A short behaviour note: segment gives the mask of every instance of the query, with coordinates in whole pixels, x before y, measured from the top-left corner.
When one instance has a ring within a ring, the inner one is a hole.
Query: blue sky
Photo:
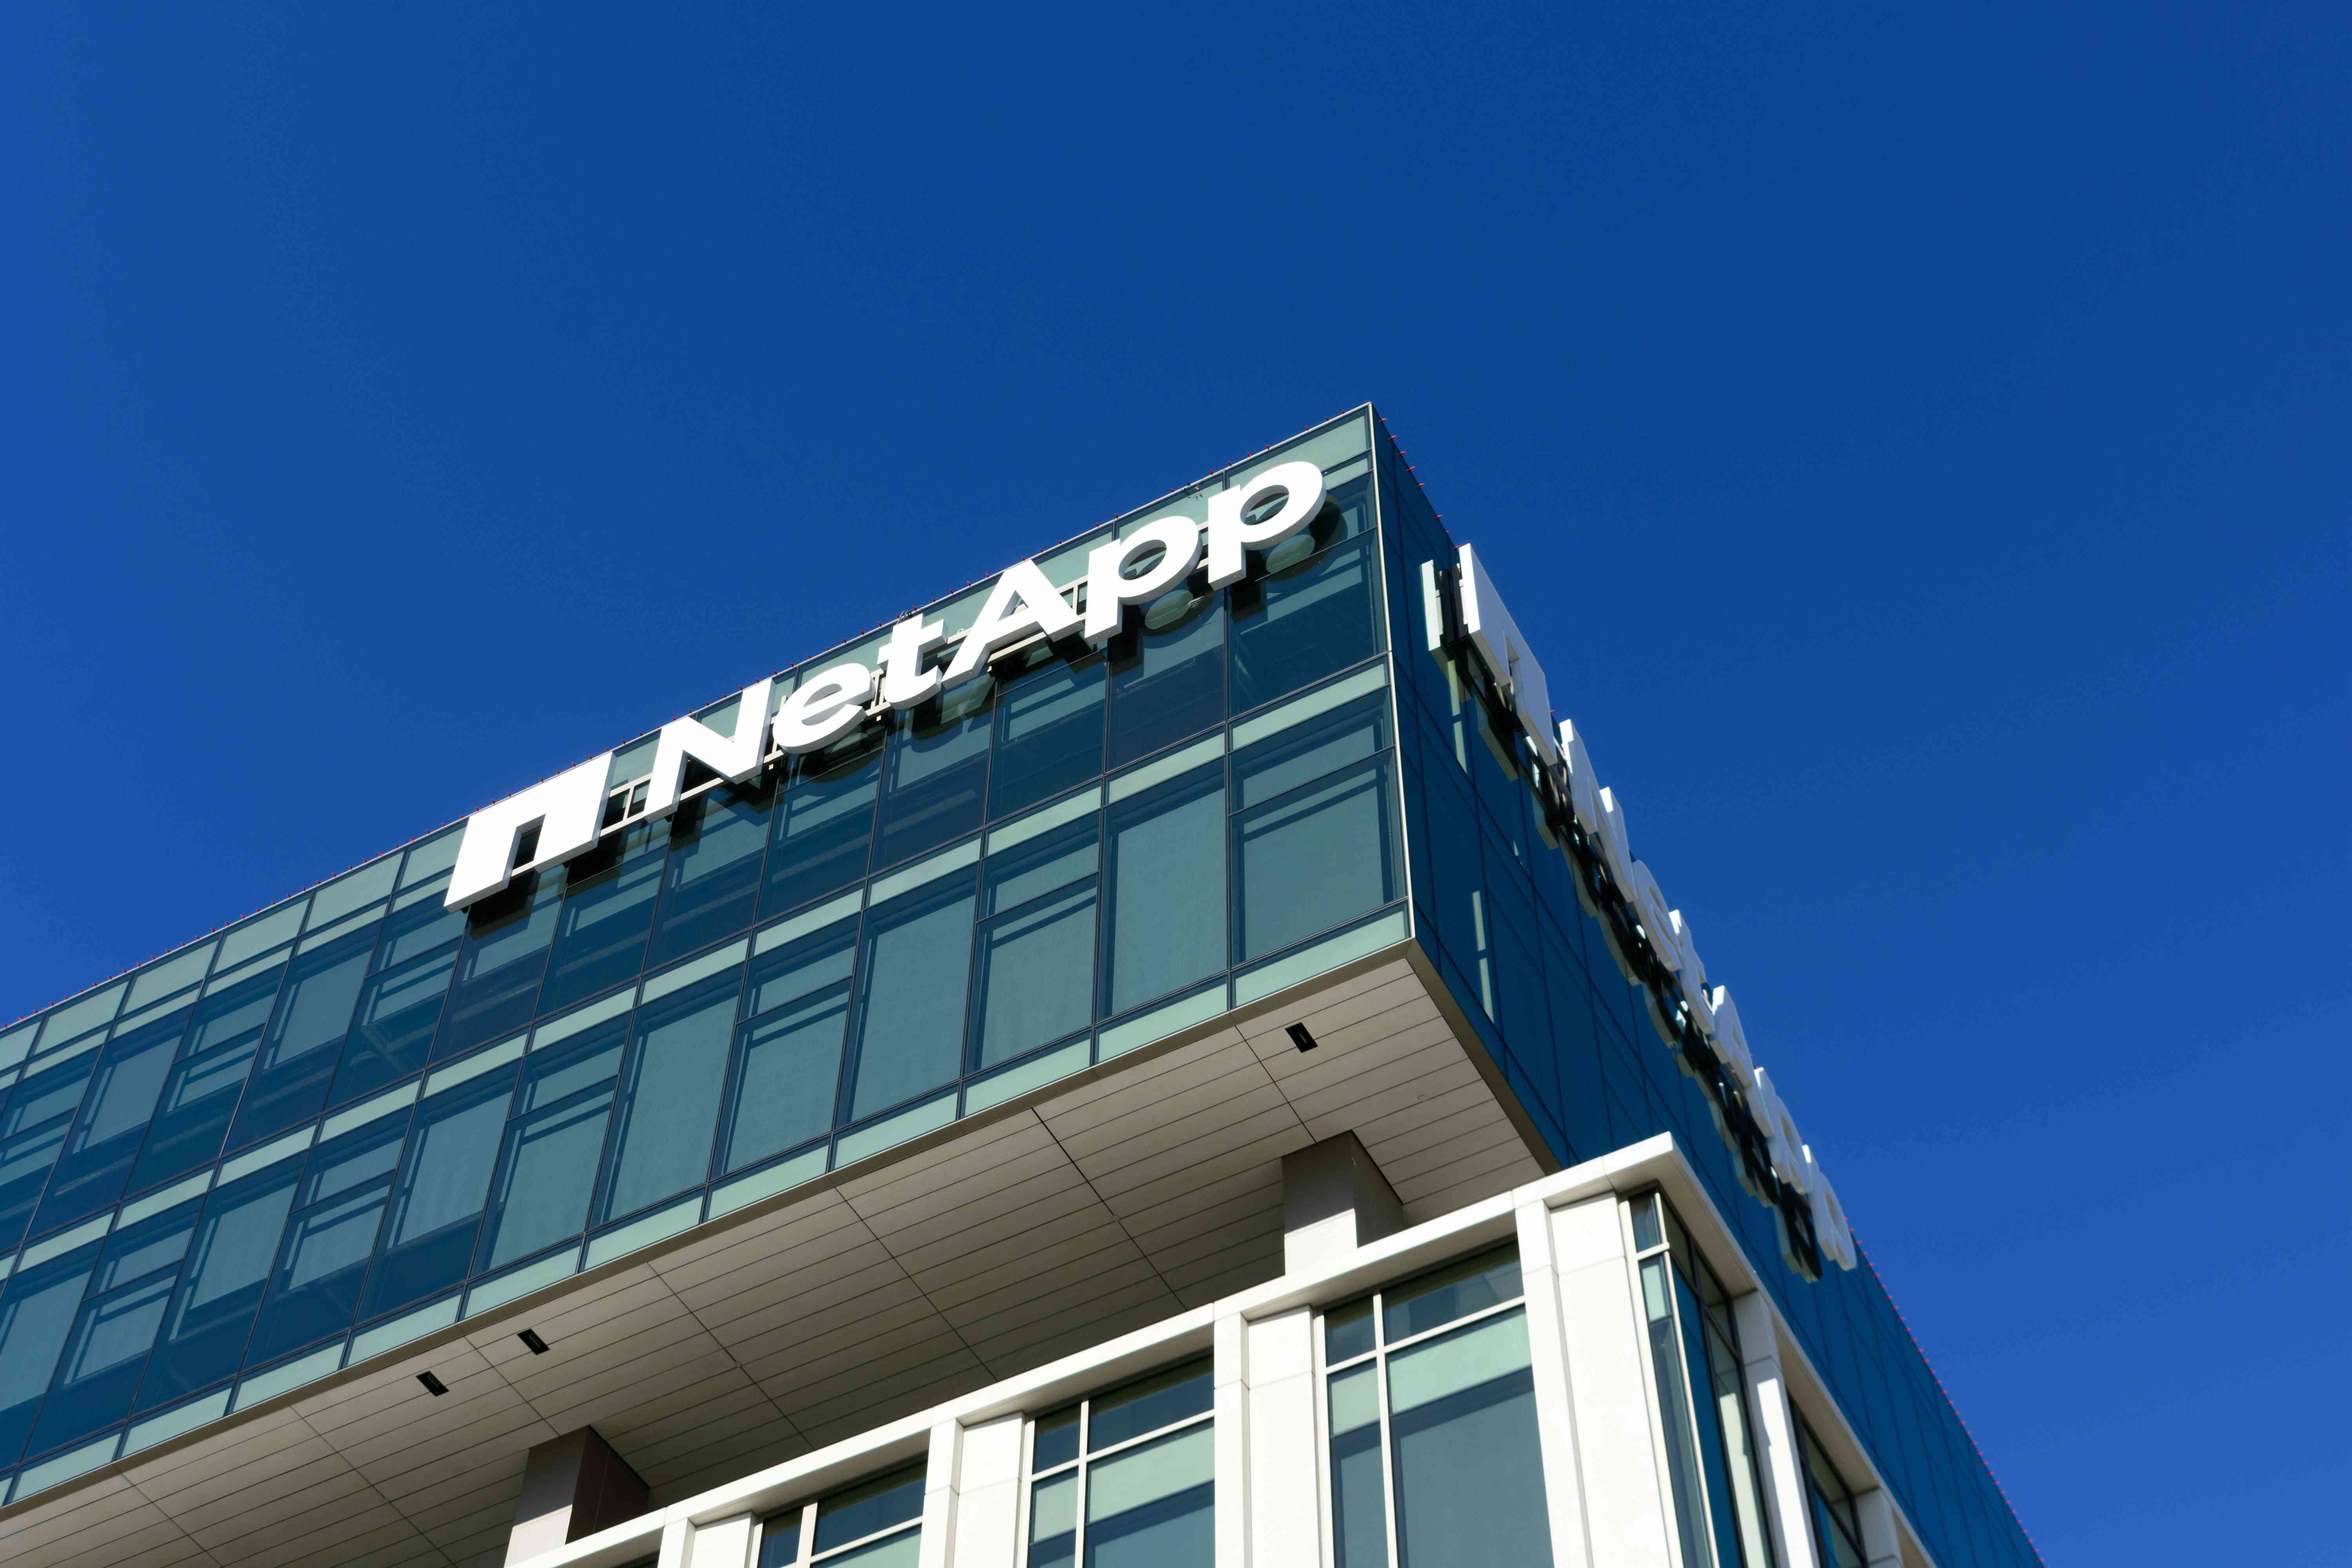
[[[1687,914],[1930,1357],[2049,1561],[2339,1563],[2352,1349],[2331,1325],[2352,1284],[2352,1182],[2347,1182],[2347,504],[2352,494],[2352,11],[2304,6],[1400,6],[912,13],[764,6],[656,21],[643,8],[12,6],[1,21],[0,722],[20,761],[0,783],[0,1016],[33,1009],[1369,396],[1381,405],[1454,532],[1486,550],[1670,896]]]

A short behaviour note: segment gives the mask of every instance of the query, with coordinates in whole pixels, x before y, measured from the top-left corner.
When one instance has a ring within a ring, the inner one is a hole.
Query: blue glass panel
[[[1216,1559],[1213,1522],[1213,1443],[1206,1427],[1172,1435],[1090,1466],[1084,1568],[1211,1568]]]
[[[52,1169],[76,1120],[75,1113],[99,1058],[88,1054],[20,1079],[0,1116],[0,1249],[12,1248],[23,1236]]]
[[[614,1156],[601,1214],[604,1219],[618,1218],[696,1186],[707,1180],[742,977],[740,971],[733,969],[639,1008],[635,1017],[629,1061],[624,1071]]]
[[[929,720],[911,717],[890,739],[884,759],[883,786],[873,865],[881,868],[924,854],[976,830],[981,822],[993,721],[986,706],[989,684],[984,679],[946,695],[941,716]]]
[[[293,961],[229,1135],[229,1147],[243,1147],[316,1117],[325,1103],[376,943],[378,930],[371,927],[299,955]]]
[[[779,800],[761,900],[762,915],[784,912],[849,887],[865,877],[870,849],[882,763],[870,736],[860,737],[845,758],[819,757],[802,763],[806,772],[796,777]]]
[[[1046,644],[1031,650],[1034,672],[1021,676],[997,698],[995,754],[991,772],[989,816],[992,820],[1013,815],[1097,776],[1102,771],[1107,664],[1100,656],[1090,656],[1073,665],[1063,660]]]
[[[190,1020],[192,1010],[184,1009],[118,1037],[104,1047],[30,1232],[41,1235],[110,1207],[121,1197],[179,1045]]]
[[[1233,821],[1235,875],[1239,882],[1234,953],[1244,962],[1275,952],[1402,897],[1402,881],[1394,849],[1393,791],[1385,758],[1358,764],[1236,815]]]
[[[926,1469],[919,1463],[827,1497],[820,1504],[813,1550],[822,1552],[921,1517]]]
[[[467,1274],[493,1171],[499,1156],[517,1070],[501,1067],[424,1100],[417,1108],[405,1155],[396,1181],[380,1253],[369,1277],[359,1316],[364,1320],[387,1314],[461,1283]]]
[[[110,1237],[65,1347],[55,1383],[44,1405],[27,1451],[37,1454],[77,1443],[127,1416],[163,1321],[197,1218],[198,1205],[192,1202]]]
[[[530,1021],[560,915],[561,877],[520,878],[515,888],[475,905],[457,959],[455,978],[432,1051],[432,1060],[441,1060],[518,1030]]]
[[[1531,942],[1537,937],[1531,922],[1523,928],[1507,918],[1496,919],[1493,947],[1496,963],[1497,1024],[1517,1072],[1523,1100],[1532,1095],[1534,1110],[1560,1130],[1566,1123],[1543,970]],[[1508,906],[1498,903],[1498,916],[1507,915]]]
[[[549,973],[537,1005],[540,1013],[554,1013],[635,977],[645,968],[647,940],[664,875],[666,836],[646,825],[614,837],[602,848],[570,863],[564,872],[564,892]]]
[[[1241,714],[1371,657],[1380,649],[1372,581],[1376,564],[1370,540],[1331,550],[1234,592],[1231,698],[1233,712]],[[1249,608],[1251,596],[1262,598],[1262,608]]]
[[[1402,1568],[1548,1568],[1552,1562],[1531,1374],[1525,1367],[1524,1322],[1514,1314],[1414,1348],[1390,1362],[1396,1530]],[[1469,1347],[1517,1331],[1518,1369],[1479,1379],[1494,1346],[1478,1355]],[[1409,1402],[1399,1395],[1409,1385],[1426,1397]],[[1462,1365],[1445,1365],[1459,1347]]]
[[[986,916],[1001,914],[1095,874],[1099,863],[1099,820],[1090,812],[1079,819],[988,856],[982,869],[982,913]]]
[[[1213,1401],[1213,1382],[1211,1363],[1204,1359],[1142,1378],[1094,1397],[1087,1422],[1087,1449],[1095,1454],[1185,1418],[1208,1413]]]
[[[511,1118],[505,1130],[478,1254],[477,1272],[498,1268],[580,1233],[585,1226],[602,1157],[618,1071],[627,1036],[628,1019],[620,1016],[551,1047],[534,1050],[525,1061]]]
[[[975,877],[959,872],[869,911],[863,938],[856,991],[854,1061],[847,1120],[857,1121],[956,1079],[961,1067],[974,915]]]
[[[329,1100],[336,1105],[365,1095],[422,1068],[439,1022],[467,920],[464,911],[445,910],[437,895],[389,915],[374,963],[375,972],[364,986]]]
[[[272,1007],[283,969],[272,970],[203,997],[168,1078],[128,1186],[130,1191],[143,1191],[217,1158]]]
[[[188,1259],[166,1315],[164,1327],[141,1386],[136,1408],[142,1412],[165,1405],[232,1375],[239,1367],[301,1173],[302,1161],[289,1160],[234,1184],[215,1189],[205,1199]]]
[[[761,1522],[760,1553],[756,1568],[792,1568],[800,1562],[801,1510],[793,1509],[785,1512],[770,1516]]]
[[[769,799],[765,792],[721,786],[680,806],[671,822],[669,854],[663,873],[663,896],[646,963],[656,966],[738,933],[751,922],[760,892],[761,865],[769,834]]]
[[[1095,974],[1097,895],[1093,879],[1044,897],[988,922],[980,932],[977,973],[979,1000],[973,1013],[975,1068],[989,1068],[1087,1028],[1092,1021]]]
[[[840,1076],[858,926],[854,918],[753,961],[746,1011],[755,1016],[740,1031],[723,1169],[739,1170],[824,1134],[832,1127]]]
[[[51,1377],[72,1329],[89,1279],[99,1258],[99,1247],[92,1245],[35,1267],[18,1270],[0,1289],[0,1467],[12,1463],[24,1452]]]
[[[1215,763],[1111,807],[1106,820],[1106,1016],[1115,1015],[1193,984],[1226,968],[1225,805],[1224,768]]]
[[[344,1331],[352,1323],[401,1153],[407,1117],[394,1116],[319,1146],[310,1152],[246,1360],[247,1365],[259,1364]]]
[[[1570,955],[1566,943],[1547,918],[1540,944],[1549,995],[1554,1063],[1559,1079],[1560,1125],[1577,1160],[1595,1158],[1610,1147],[1599,1055],[1600,1044],[1582,965]]]
[[[1221,724],[1225,717],[1225,631],[1221,595],[1203,592],[1194,595],[1181,588],[1147,608],[1140,631],[1115,640],[1112,649],[1107,765],[1116,768]]]

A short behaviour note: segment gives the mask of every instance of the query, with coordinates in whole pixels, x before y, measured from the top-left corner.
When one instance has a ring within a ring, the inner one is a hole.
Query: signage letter
[[[444,907],[457,910],[508,887],[514,872],[563,860],[594,844],[600,828],[612,752],[608,752],[478,811],[467,817]],[[519,837],[536,824],[540,831],[532,858],[524,866],[512,865]]]
[[[1465,543],[1458,550],[1457,596],[1464,631],[1499,689],[1508,697],[1520,721],[1545,763],[1557,761],[1546,679],[1471,545]]]
[[[1052,640],[1064,637],[1078,628],[1079,617],[1031,560],[1023,560],[1003,572],[945,674],[945,684],[952,687],[982,672],[988,657],[998,649],[1040,632]]]
[[[776,747],[790,755],[820,750],[856,724],[863,716],[863,706],[873,692],[873,673],[862,664],[846,663],[828,668],[808,679],[787,698],[772,722]]]
[[[1313,462],[1295,461],[1279,465],[1208,500],[1207,526],[1208,584],[1213,589],[1226,586],[1245,576],[1245,550],[1265,551],[1309,523],[1321,510],[1325,493],[1321,470]],[[1255,524],[1244,521],[1246,514],[1278,491],[1285,492],[1284,503],[1273,515]]]
[[[913,708],[937,691],[941,684],[940,671],[922,669],[923,655],[944,640],[944,624],[935,621],[926,622],[919,614],[898,621],[878,657],[881,671],[879,689],[882,700],[897,711]]]
[[[1099,545],[1088,553],[1084,637],[1088,643],[1100,644],[1118,633],[1127,604],[1147,604],[1182,583],[1198,563],[1202,552],[1201,528],[1188,518],[1169,517],[1150,521],[1124,539]],[[1154,544],[1163,551],[1159,560],[1137,576],[1126,575],[1127,565]]]
[[[741,689],[731,735],[721,735],[691,715],[670,721],[659,732],[645,816],[650,820],[676,809],[685,763],[691,756],[732,784],[753,776],[764,763],[768,706],[773,680],[765,679]]]

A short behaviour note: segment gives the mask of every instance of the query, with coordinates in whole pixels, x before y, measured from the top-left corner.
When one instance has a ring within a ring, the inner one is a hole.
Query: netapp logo
[[[1486,671],[1534,753],[1538,795],[1570,815],[1588,850],[1599,860],[1633,917],[1634,931],[1679,997],[1683,1011],[1668,1026],[1687,1025],[1740,1088],[1774,1177],[1801,1202],[1820,1251],[1850,1270],[1857,1261],[1845,1213],[1765,1068],[1755,1064],[1736,1005],[1725,985],[1710,986],[1689,923],[1667,900],[1649,867],[1631,855],[1623,809],[1610,788],[1599,785],[1587,748],[1571,721],[1554,722],[1544,674],[1472,546],[1464,544],[1452,572],[1441,573],[1433,561],[1423,567],[1423,596],[1431,652],[1465,647]],[[1450,605],[1443,591],[1448,580],[1454,590]]]
[[[721,734],[691,715],[674,720],[660,730],[645,805],[633,822],[655,819],[676,810],[688,758],[730,782],[747,781],[779,758],[823,749],[873,715],[910,709],[985,673],[991,656],[1036,637],[1102,644],[1116,635],[1132,614],[1183,583],[1203,561],[1213,590],[1244,579],[1249,555],[1269,550],[1315,520],[1326,500],[1321,471],[1309,461],[1279,464],[1234,489],[1206,498],[1206,522],[1164,516],[1093,549],[1078,582],[1056,586],[1030,558],[1001,574],[973,624],[956,641],[942,624],[917,615],[896,623],[873,668],[851,660],[812,673],[768,717],[773,681],[764,679],[742,689],[731,733]],[[461,909],[506,888],[517,874],[561,863],[593,847],[604,827],[612,752],[608,752],[471,815],[465,826],[445,905]],[[937,658],[953,641],[954,652],[940,669]]]

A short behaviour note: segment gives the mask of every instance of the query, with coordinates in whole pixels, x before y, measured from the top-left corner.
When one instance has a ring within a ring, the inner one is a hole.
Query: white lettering
[[[514,873],[564,859],[594,844],[600,827],[613,752],[607,752],[468,816],[444,907],[457,910],[508,887]],[[519,837],[534,825],[541,830],[531,858],[524,865],[513,865]]]
[[[1464,632],[1501,691],[1506,694],[1540,756],[1548,764],[1558,761],[1546,677],[1471,545],[1459,546],[1459,601]]]
[[[1181,516],[1150,521],[1124,539],[1099,545],[1088,553],[1084,634],[1087,642],[1099,645],[1120,631],[1125,605],[1149,603],[1185,581],[1198,563],[1202,550],[1199,525]],[[1162,553],[1137,575],[1127,575],[1128,566],[1156,546]]]
[[[945,685],[955,686],[982,672],[988,658],[994,651],[1040,633],[1050,638],[1065,637],[1079,627],[1079,617],[1031,560],[1023,560],[1003,572],[945,673]]]
[[[879,695],[894,710],[904,710],[919,705],[940,688],[940,672],[923,668],[925,654],[945,639],[945,627],[941,622],[927,621],[919,614],[898,621],[877,658],[880,667]]]
[[[656,819],[676,809],[686,761],[691,756],[730,783],[739,783],[757,773],[765,763],[767,710],[773,680],[766,678],[741,690],[731,735],[721,735],[691,715],[669,721],[659,732],[645,816]]]
[[[856,724],[863,718],[863,706],[873,693],[873,673],[863,664],[845,663],[828,668],[808,679],[786,699],[772,723],[776,747],[788,754],[800,754],[824,748]]]
[[[1325,494],[1321,470],[1310,461],[1283,463],[1208,500],[1206,531],[1209,587],[1221,588],[1242,580],[1246,574],[1245,551],[1265,551],[1312,521],[1321,509]],[[1282,505],[1274,514],[1255,523],[1245,521],[1246,515],[1269,500],[1276,491],[1285,493]]]

